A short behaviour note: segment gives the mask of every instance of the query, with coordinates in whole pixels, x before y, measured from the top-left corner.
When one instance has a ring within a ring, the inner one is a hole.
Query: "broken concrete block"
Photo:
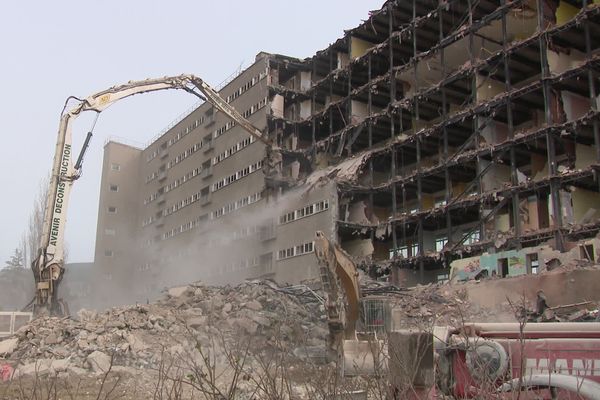
[[[80,368],[76,366],[71,365],[67,367],[67,372],[73,375],[84,375],[88,373],[88,371],[82,368]]]
[[[137,335],[133,333],[129,334],[125,334],[125,338],[129,345],[131,350],[136,353],[139,352],[143,351],[149,348],[149,346]]]
[[[62,336],[58,334],[54,333],[52,333],[46,337],[44,341],[46,345],[53,345],[61,343],[63,340]]]
[[[172,297],[178,298],[186,292],[188,288],[188,286],[182,286],[180,287],[175,287],[168,289],[168,294]]]
[[[88,341],[83,339],[79,339],[76,343],[78,348],[85,351],[90,347],[90,345]]]
[[[140,371],[134,368],[125,366],[113,366],[111,370],[111,372],[120,373],[118,374],[127,375],[139,375]]]
[[[16,348],[18,344],[19,340],[19,339],[15,337],[16,338],[5,339],[7,340],[0,341],[0,356],[9,356]]]
[[[109,370],[111,363],[111,357],[104,353],[100,351],[95,351],[87,357],[86,361],[91,370],[97,373],[105,373]]]
[[[59,372],[67,371],[70,366],[70,359],[51,360],[53,359],[40,359],[36,361],[28,364],[23,365],[15,370],[14,377],[25,376],[23,375],[36,376],[42,376]]]
[[[223,307],[224,303],[221,297],[219,296],[215,296],[211,299],[212,301],[212,308],[215,309],[220,309]]]
[[[127,326],[126,325],[123,321],[117,320],[111,320],[106,323],[106,328],[114,328],[123,329]]]
[[[262,310],[263,307],[262,307],[261,303],[255,300],[251,300],[250,302],[246,303],[246,308],[248,308],[254,311],[258,311]]]
[[[258,328],[258,324],[251,320],[247,318],[240,318],[235,321],[235,325],[240,328],[244,330],[248,334],[252,335],[256,333]]]
[[[205,316],[200,316],[191,318],[187,321],[187,325],[192,328],[197,329],[207,325],[207,317]]]
[[[264,316],[256,314],[258,315],[255,315],[251,316],[251,319],[258,324],[262,326],[267,327],[271,326],[271,320],[268,318]]]
[[[168,351],[173,356],[178,355],[185,354],[185,350],[186,351],[182,344],[177,344],[172,346],[171,346]]]

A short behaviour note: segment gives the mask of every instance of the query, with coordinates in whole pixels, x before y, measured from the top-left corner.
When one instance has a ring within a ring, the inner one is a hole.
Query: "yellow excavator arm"
[[[357,268],[349,255],[336,244],[331,243],[322,231],[317,231],[314,244],[315,252],[319,265],[322,284],[327,296],[326,309],[330,334],[330,347],[338,349],[344,339],[354,339],[356,335],[356,324],[359,317],[359,301],[361,297]]]

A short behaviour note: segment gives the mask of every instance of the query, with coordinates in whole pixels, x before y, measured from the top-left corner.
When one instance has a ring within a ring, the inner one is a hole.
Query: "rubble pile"
[[[459,286],[453,287],[446,284],[430,284],[428,285],[420,285],[405,290],[393,296],[391,303],[393,319],[396,328],[417,326],[421,328],[425,328],[437,325],[458,326],[463,323],[472,321],[485,322],[515,322],[515,308],[507,301],[498,304],[492,308],[480,306],[469,301],[465,291]]]
[[[193,399],[193,390],[230,392],[234,390],[238,399],[270,398],[322,398],[310,391],[335,389],[318,380],[332,381],[338,374],[337,367],[327,344],[329,334],[325,311],[325,294],[304,286],[280,287],[269,281],[252,281],[236,286],[214,287],[197,283],[169,289],[156,303],[116,307],[101,312],[81,310],[76,317],[56,318],[52,317],[38,318],[21,328],[11,337],[0,340],[0,381],[17,381],[21,377],[32,377],[35,383],[40,375],[55,374],[60,378],[83,377],[90,382],[101,382],[109,373],[127,376],[126,390],[130,383],[141,384],[146,396],[169,386],[164,384],[166,378],[173,385],[185,383]],[[392,330],[416,328],[428,330],[434,326],[459,326],[465,322],[514,322],[525,317],[530,321],[577,321],[598,319],[598,298],[590,295],[595,293],[596,271],[567,271],[531,276],[475,281],[458,284],[432,284],[406,288],[366,279],[361,281],[363,323],[358,329],[378,329],[384,326]],[[270,386],[263,383],[275,379],[285,388],[295,391],[294,396],[268,393]],[[553,280],[579,288],[572,297],[562,296]],[[344,388],[360,387],[365,381],[348,379],[343,381]],[[512,288],[510,294],[503,285]]]
[[[173,357],[188,355],[203,346],[210,351],[232,349],[243,345],[257,354],[276,349],[292,352],[299,346],[325,346],[327,331],[321,304],[313,297],[290,295],[264,283],[246,283],[239,286],[213,287],[196,284],[169,289],[163,299],[151,304],[112,308],[103,312],[81,310],[75,318],[38,318],[19,330],[0,355],[11,361],[17,374],[41,373],[40,369],[75,373],[106,372],[109,367],[114,371],[123,370],[157,369],[166,355]]]
[[[600,276],[600,270],[596,264],[592,267],[581,267],[575,268],[563,267],[536,275],[525,275],[501,278],[491,278],[451,284],[441,283],[422,285],[395,291],[391,299],[393,329],[414,326],[426,328],[436,325],[458,326],[466,322],[516,322],[524,320],[531,322],[579,322],[600,320],[598,309],[600,298],[594,283]]]

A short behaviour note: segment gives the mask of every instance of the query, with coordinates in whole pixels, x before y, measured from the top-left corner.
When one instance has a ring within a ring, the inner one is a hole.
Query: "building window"
[[[303,252],[304,254],[313,252],[313,248],[314,248],[313,242],[309,242],[304,244],[304,250]]]
[[[415,257],[419,255],[419,247],[418,243],[417,243],[410,245],[411,253],[410,255],[413,257]]]
[[[278,254],[278,260],[281,260],[310,253],[314,251],[314,242],[308,242],[296,246],[285,249],[279,250],[277,254]]]
[[[476,231],[471,232],[464,242],[465,245],[470,245],[476,243],[480,241],[480,231],[478,230],[474,230]]]
[[[394,253],[398,256],[405,258],[408,258],[408,246],[403,246],[396,249],[397,250],[391,249],[389,251],[389,258],[392,259],[394,258]]]
[[[526,254],[526,266],[529,274],[538,274],[539,265],[538,254],[536,253]]]
[[[307,217],[312,215],[329,209],[329,200],[325,200],[315,203],[311,204],[301,208],[294,211],[289,212],[279,217],[279,223],[280,225],[288,223],[294,221],[298,219]]]
[[[105,235],[110,236],[115,236],[116,233],[115,229],[112,229],[108,228],[104,230]]]
[[[434,206],[435,208],[440,207],[447,205],[447,203],[445,199],[443,198],[439,198],[441,199],[435,199]]]
[[[592,244],[587,244],[583,245],[580,245],[580,258],[584,260],[590,261],[594,261],[595,259],[594,252],[594,248]]]
[[[111,166],[111,170],[116,171],[120,171],[121,167],[120,164],[116,163],[112,163]]]
[[[108,206],[107,209],[108,213],[115,214],[117,213],[117,207],[113,206]]]
[[[262,168],[262,160],[261,160],[231,175],[220,180],[212,185],[212,191],[214,192],[237,181],[238,180],[252,173],[257,171]]]
[[[114,252],[111,250],[105,250],[104,252],[104,256],[107,257],[112,257],[114,256]]]
[[[441,252],[446,244],[448,243],[448,238],[446,237],[440,237],[435,240],[435,248],[436,252]]]
[[[112,192],[118,192],[119,188],[119,186],[115,184],[110,184],[109,189]]]

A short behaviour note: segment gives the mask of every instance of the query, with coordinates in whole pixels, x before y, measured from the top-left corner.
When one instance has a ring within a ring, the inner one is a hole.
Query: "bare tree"
[[[28,252],[27,243],[27,236],[25,232],[23,232],[19,241],[19,243],[18,247],[23,257],[23,267],[27,267],[30,265]]]
[[[10,257],[10,259],[6,261],[6,267],[11,268],[20,268],[24,267],[24,257],[21,249],[17,248],[14,250],[14,254]]]
[[[30,265],[38,256],[39,245],[42,233],[44,217],[50,177],[46,176],[40,181],[37,195],[34,197],[33,206],[29,219],[28,227],[23,239],[26,250],[25,257],[27,265]]]

